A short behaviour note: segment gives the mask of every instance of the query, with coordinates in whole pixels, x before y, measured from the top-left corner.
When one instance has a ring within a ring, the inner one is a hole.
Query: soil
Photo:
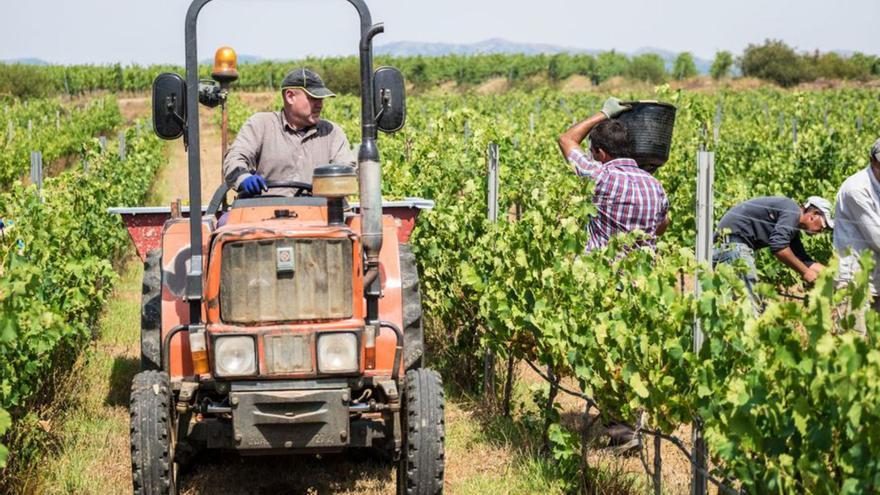
[[[499,77],[490,79],[477,86],[475,90],[476,93],[483,96],[488,95],[500,94],[508,90],[509,86],[507,79]]]

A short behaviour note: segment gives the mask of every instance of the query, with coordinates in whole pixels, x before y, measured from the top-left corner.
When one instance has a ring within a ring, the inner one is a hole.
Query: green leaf
[[[634,373],[630,376],[629,383],[633,390],[638,396],[642,398],[646,398],[649,396],[649,392],[647,388],[641,378],[640,373]]]

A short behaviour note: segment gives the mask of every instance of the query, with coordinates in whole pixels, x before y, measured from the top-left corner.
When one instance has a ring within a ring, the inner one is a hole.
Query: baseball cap
[[[809,197],[804,205],[804,208],[814,207],[821,213],[825,226],[832,229],[834,228],[834,222],[831,216],[832,204],[822,197],[814,196]]]
[[[282,81],[281,90],[296,88],[301,89],[314,98],[320,98],[335,97],[336,95],[326,87],[318,74],[303,67],[290,71]]]
[[[871,148],[870,156],[875,158],[878,161],[880,161],[880,138],[878,138],[874,143]]]

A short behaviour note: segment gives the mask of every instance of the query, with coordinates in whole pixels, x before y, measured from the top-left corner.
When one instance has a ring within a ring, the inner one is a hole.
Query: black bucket
[[[622,123],[627,129],[632,142],[632,152],[630,158],[634,159],[639,165],[656,167],[664,164],[669,158],[675,119],[676,107],[671,104],[647,101],[631,102],[632,108],[618,115],[615,119]]]

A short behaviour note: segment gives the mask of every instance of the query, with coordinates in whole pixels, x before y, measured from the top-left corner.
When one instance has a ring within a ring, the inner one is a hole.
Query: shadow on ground
[[[109,387],[107,395],[105,399],[105,404],[109,406],[128,406],[130,397],[131,385],[134,375],[140,371],[141,363],[138,358],[130,357],[116,357],[113,362],[109,383]]]
[[[258,495],[283,494],[287,495],[337,493],[380,494],[394,494],[396,489],[395,473],[392,462],[383,460],[364,452],[315,456],[259,456],[247,457],[232,453],[203,453],[197,460],[195,465],[180,475],[180,495],[211,494],[251,494]]]

